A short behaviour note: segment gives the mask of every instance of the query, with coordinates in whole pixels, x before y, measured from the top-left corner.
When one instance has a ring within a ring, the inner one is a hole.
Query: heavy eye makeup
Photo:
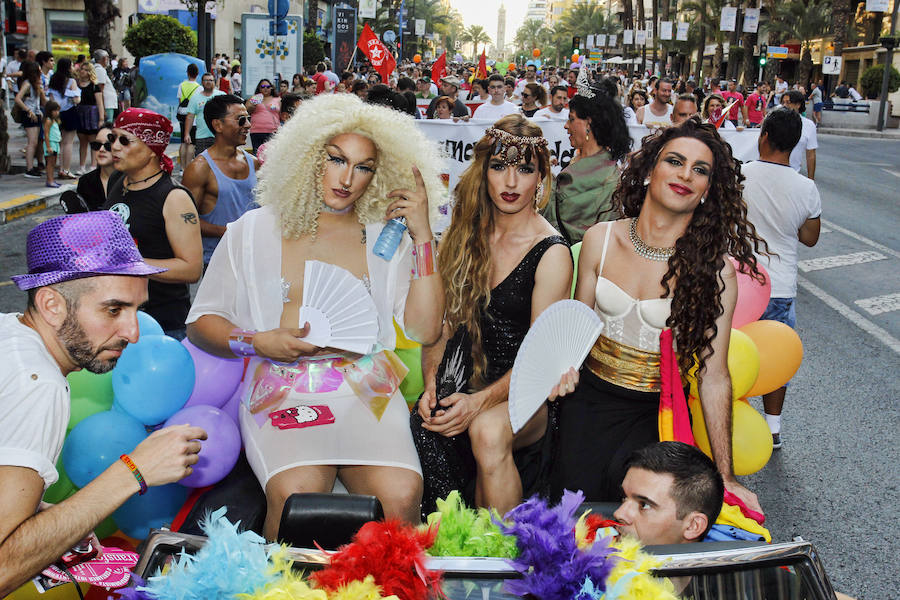
[[[686,159],[680,155],[676,154],[671,154],[662,159],[666,162],[675,167],[681,167]],[[705,162],[699,162],[693,168],[694,172],[705,177],[709,175],[709,168]]]
[[[326,151],[327,161],[338,166],[344,165],[347,162],[345,158],[330,151]],[[355,165],[355,168],[367,174],[375,174],[375,169],[367,164],[362,163]]]
[[[520,163],[517,167],[519,172],[523,174],[531,174],[535,172],[536,168],[533,163]],[[501,171],[506,169],[508,165],[497,159],[492,159],[489,165],[490,170]]]

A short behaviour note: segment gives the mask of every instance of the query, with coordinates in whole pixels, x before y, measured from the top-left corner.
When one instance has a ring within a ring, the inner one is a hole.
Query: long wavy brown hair
[[[490,280],[492,265],[490,238],[494,226],[493,205],[488,193],[487,174],[495,138],[485,135],[475,145],[471,163],[462,175],[455,189],[456,202],[453,209],[451,224],[441,237],[439,270],[446,293],[447,305],[446,322],[452,332],[461,326],[467,329],[472,342],[473,368],[472,386],[483,386],[487,361],[482,349],[481,315],[485,312],[490,301]],[[519,113],[501,118],[493,126],[516,136],[542,136],[542,129]],[[536,153],[538,170],[543,184],[543,192],[536,202],[535,211],[543,208],[549,198],[551,178],[549,152],[545,146],[539,146]]]
[[[710,174],[710,184],[705,201],[696,207],[685,233],[676,242],[674,255],[668,259],[668,269],[661,281],[664,291],[661,297],[667,297],[674,285],[671,312],[666,324],[673,328],[682,372],[686,372],[692,366],[695,356],[699,365],[698,376],[702,373],[707,359],[713,354],[712,341],[718,333],[716,319],[725,312],[721,297],[725,286],[721,274],[727,254],[738,260],[741,270],[761,282],[765,279],[758,269],[754,251],[759,252],[760,243],[765,244],[747,218],[747,207],[742,196],[743,182],[739,161],[733,157],[730,145],[721,138],[713,124],[701,124],[696,116],[679,126],[668,128],[644,138],[640,149],[632,155],[623,173],[613,198],[626,217],[638,217],[647,192],[644,182],[650,175],[665,145],[676,138],[687,137],[699,140],[711,150],[714,162]]]

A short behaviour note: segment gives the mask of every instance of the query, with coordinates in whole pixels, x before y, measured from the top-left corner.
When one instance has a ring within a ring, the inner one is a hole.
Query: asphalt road
[[[900,418],[898,374],[900,367],[900,201],[900,141],[828,136],[821,136],[816,177],[823,201],[823,233],[816,248],[801,247],[802,270],[797,302],[798,330],[805,347],[804,362],[788,392],[783,424],[784,446],[761,472],[745,479],[748,486],[758,493],[768,516],[767,523],[776,540],[790,540],[798,535],[815,544],[836,589],[865,600],[891,600],[900,596],[900,574],[894,552],[900,537],[900,446]],[[25,272],[25,233],[40,221],[61,212],[55,207],[0,227],[0,313],[23,309],[25,296],[8,283],[8,275]]]

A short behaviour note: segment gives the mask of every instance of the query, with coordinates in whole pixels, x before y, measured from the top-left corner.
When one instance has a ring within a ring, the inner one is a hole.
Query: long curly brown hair
[[[486,135],[475,144],[472,159],[455,188],[456,202],[453,209],[451,224],[441,237],[439,270],[446,293],[446,321],[452,332],[462,325],[467,329],[472,343],[473,369],[472,385],[479,386],[484,383],[483,375],[488,365],[482,349],[481,315],[485,312],[490,301],[490,280],[492,263],[490,237],[494,227],[493,204],[488,194],[487,173],[495,141],[493,137]],[[496,128],[517,136],[542,136],[542,129],[519,113],[501,118],[494,124]],[[550,156],[546,146],[539,146],[536,151],[537,165],[543,185],[543,192],[536,204],[536,210],[544,207],[549,196],[551,179]]]
[[[685,233],[676,242],[674,255],[668,259],[668,269],[661,281],[664,291],[661,297],[667,297],[674,284],[671,312],[666,324],[674,330],[682,373],[690,369],[696,357],[698,364],[698,377],[702,373],[707,359],[713,354],[712,341],[718,333],[716,319],[725,312],[721,297],[725,286],[721,273],[727,254],[738,261],[741,270],[763,283],[764,277],[758,269],[754,251],[759,252],[760,243],[765,244],[747,218],[747,207],[742,196],[743,182],[739,161],[733,157],[730,145],[721,138],[713,124],[701,124],[696,116],[679,126],[667,128],[644,138],[640,149],[632,155],[623,173],[613,198],[626,217],[638,217],[647,192],[644,181],[650,175],[665,145],[676,138],[687,137],[699,140],[711,150],[714,163],[710,173],[710,184],[705,201],[696,207]]]

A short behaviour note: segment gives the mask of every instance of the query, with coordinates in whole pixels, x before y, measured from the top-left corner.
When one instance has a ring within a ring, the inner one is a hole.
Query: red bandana
[[[132,134],[148,146],[159,157],[160,167],[170,175],[173,169],[173,162],[165,153],[173,128],[171,121],[158,113],[142,108],[130,108],[120,113],[113,126],[118,129],[122,129]]]

